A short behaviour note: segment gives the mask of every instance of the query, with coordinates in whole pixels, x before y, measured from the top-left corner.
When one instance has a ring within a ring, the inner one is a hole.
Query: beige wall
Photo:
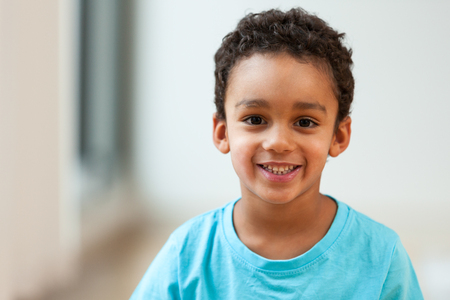
[[[1,220],[0,239],[0,299],[7,299],[37,295],[44,288],[69,279],[74,270],[71,264],[75,262],[77,245],[76,218],[69,208],[76,205],[70,195],[70,179],[74,155],[73,140],[74,88],[74,52],[71,44],[76,39],[68,37],[75,34],[73,23],[73,1],[52,1],[0,0],[0,165],[0,216]]]

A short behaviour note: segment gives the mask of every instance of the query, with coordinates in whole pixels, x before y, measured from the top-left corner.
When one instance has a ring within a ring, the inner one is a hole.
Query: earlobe
[[[226,122],[224,119],[220,119],[218,118],[216,113],[214,113],[213,116],[213,141],[215,145],[218,150],[225,154],[229,152],[230,151]]]
[[[350,141],[351,131],[351,123],[352,121],[350,117],[346,117],[345,119],[341,121],[333,137],[333,138],[329,151],[329,155],[333,157],[336,157],[346,150],[348,146]]]

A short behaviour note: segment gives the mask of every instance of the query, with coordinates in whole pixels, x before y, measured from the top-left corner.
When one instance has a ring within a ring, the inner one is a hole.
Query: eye
[[[311,128],[317,126],[317,124],[311,120],[309,119],[303,118],[301,119],[294,124],[296,124],[300,127],[307,128]]]
[[[259,116],[251,116],[244,120],[245,122],[251,125],[260,125],[265,123],[265,121]]]

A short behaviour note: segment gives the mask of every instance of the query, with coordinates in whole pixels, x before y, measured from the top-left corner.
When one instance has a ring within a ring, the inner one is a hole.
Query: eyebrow
[[[261,99],[258,99],[250,100],[245,99],[240,101],[234,106],[237,108],[240,106],[244,106],[246,108],[255,107],[270,108],[269,102],[265,100]]]
[[[301,101],[297,102],[293,105],[293,109],[301,109],[306,110],[311,109],[323,111],[326,115],[327,112],[326,107],[316,102],[299,102]]]
[[[240,101],[234,106],[237,108],[241,106],[243,106],[246,108],[252,108],[256,107],[261,108],[270,108],[270,106],[269,102],[263,99],[257,99],[249,100],[245,99]],[[310,110],[310,109],[323,111],[326,115],[327,112],[326,107],[316,102],[310,102],[298,101],[293,104],[293,109]]]

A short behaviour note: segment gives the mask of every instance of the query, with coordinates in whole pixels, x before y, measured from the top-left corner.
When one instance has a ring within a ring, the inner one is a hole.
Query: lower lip
[[[259,168],[266,179],[273,182],[288,182],[292,180],[299,172],[302,166],[299,166],[294,170],[284,175],[277,175],[264,169],[263,167],[258,165]]]

